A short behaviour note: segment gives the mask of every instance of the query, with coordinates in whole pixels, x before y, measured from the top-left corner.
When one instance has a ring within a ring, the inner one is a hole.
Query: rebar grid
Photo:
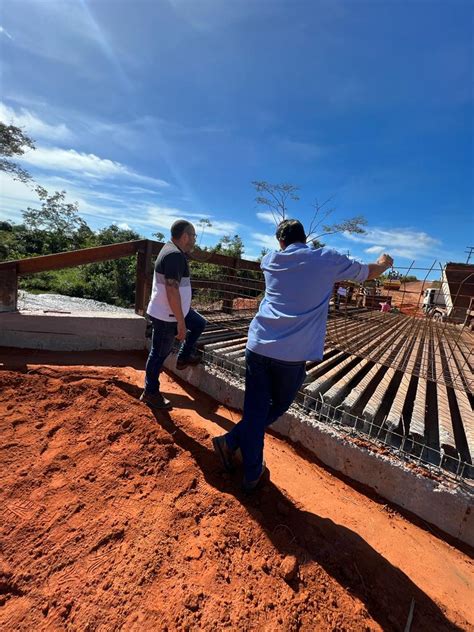
[[[297,414],[329,425],[336,429],[343,439],[359,439],[372,448],[387,450],[391,456],[421,468],[425,473],[456,484],[474,494],[474,465],[419,441],[412,436],[366,419],[350,413],[325,401],[324,396],[313,397],[300,390],[290,409]],[[228,357],[211,352],[203,351],[203,364],[216,367],[230,377],[238,380],[240,385],[244,385],[245,365],[243,361],[238,362]],[[405,424],[400,423],[402,429]]]
[[[335,290],[329,305],[327,340],[329,344],[342,351],[409,374],[464,391],[470,394],[474,393],[474,335],[470,329],[472,317],[474,290],[474,266],[452,264],[442,267],[435,261],[430,268],[416,268],[413,264],[406,268],[398,268],[402,280],[389,280],[386,287],[368,287],[350,282],[338,284],[346,290],[346,296],[339,296]],[[241,334],[244,329],[244,320],[253,318],[264,292],[263,274],[255,270],[237,269],[193,260],[194,305],[213,323],[222,325],[230,333]],[[423,291],[431,286],[446,304],[442,318],[436,308],[423,303]],[[403,283],[403,278],[415,272],[423,281]],[[392,311],[387,313],[380,311],[382,305],[387,302],[392,304]],[[440,277],[439,282],[428,281],[428,277],[436,272]],[[391,288],[393,284],[400,285],[399,291]]]

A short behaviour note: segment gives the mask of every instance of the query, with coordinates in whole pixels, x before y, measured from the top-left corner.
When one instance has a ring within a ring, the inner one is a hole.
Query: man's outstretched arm
[[[388,269],[393,266],[393,259],[390,255],[386,254],[382,254],[375,263],[368,264],[369,270],[369,274],[367,280],[375,279],[385,272]]]

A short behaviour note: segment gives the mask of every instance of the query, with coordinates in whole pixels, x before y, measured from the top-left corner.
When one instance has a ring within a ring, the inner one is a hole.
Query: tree
[[[24,221],[31,229],[36,230],[56,231],[66,236],[70,237],[75,231],[87,224],[78,214],[78,203],[65,202],[66,193],[65,191],[50,193],[42,186],[37,186],[35,190],[41,202],[41,208],[37,209],[29,207],[22,213]]]
[[[38,248],[38,254],[47,254],[84,247],[84,242],[92,236],[92,232],[85,221],[78,215],[78,203],[66,202],[66,191],[55,192],[51,194],[42,186],[37,186],[35,190],[41,202],[40,208],[29,207],[22,213],[25,227],[28,232],[25,239],[42,244],[42,248]]]
[[[348,232],[352,234],[363,234],[367,231],[363,228],[368,222],[362,214],[333,224],[324,223],[335,210],[334,207],[327,207],[331,200],[330,198],[321,204],[317,200],[315,201],[307,235],[307,241],[312,241],[315,247],[320,247],[324,244],[320,241],[322,237],[343,232]],[[252,181],[258,195],[254,198],[258,205],[270,211],[276,225],[288,217],[288,201],[299,201],[299,196],[297,195],[298,187],[287,183],[283,184],[272,184],[265,181]]]
[[[165,236],[162,232],[156,231],[158,232],[152,233],[152,236],[156,238],[156,240],[160,242],[164,242],[165,240]]]
[[[212,227],[212,224],[209,218],[201,218],[198,223],[198,227],[199,225],[201,229],[201,233],[198,244],[200,247],[205,231],[206,228]]]
[[[35,149],[34,141],[28,136],[18,127],[0,122],[0,171],[10,174],[13,178],[27,184],[31,180],[31,176],[28,172],[9,158],[23,155],[27,149]]]
[[[259,261],[260,263],[264,256],[270,252],[270,249],[266,247],[262,247],[259,257],[257,259],[258,263]]]
[[[238,258],[242,258],[244,251],[244,246],[241,237],[236,233],[232,238],[228,235],[224,235],[218,242],[215,246],[210,249],[212,253],[213,252],[222,254]]]
[[[299,196],[297,195],[298,187],[287,183],[279,184],[271,184],[265,181],[253,181],[252,183],[258,194],[262,193],[265,195],[258,195],[255,199],[258,205],[262,206],[267,209],[271,213],[276,225],[287,217],[288,203],[290,200],[299,201]]]

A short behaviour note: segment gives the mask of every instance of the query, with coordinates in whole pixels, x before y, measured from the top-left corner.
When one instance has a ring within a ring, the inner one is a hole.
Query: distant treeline
[[[130,229],[121,228],[114,224],[94,232],[79,214],[77,205],[65,202],[65,192],[57,192],[51,195],[38,186],[37,190],[41,203],[41,209],[28,208],[23,214],[23,223],[0,221],[0,261],[13,260],[134,240],[143,239],[140,234]],[[97,300],[125,307],[134,306],[135,297],[136,261],[135,256],[121,259],[34,274],[20,279],[20,288],[35,293],[54,293]],[[232,237],[226,235],[214,246],[205,250],[242,258],[244,247],[241,239],[237,234]],[[220,273],[216,266],[208,264],[198,264],[196,271],[201,278],[210,278]],[[163,233],[156,233],[155,237],[160,241],[164,240]]]

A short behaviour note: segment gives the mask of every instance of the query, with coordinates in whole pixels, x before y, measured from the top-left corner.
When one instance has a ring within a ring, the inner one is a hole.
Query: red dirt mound
[[[281,482],[290,477],[295,500],[271,481],[253,498],[242,497],[237,478],[223,474],[211,449],[211,435],[220,434],[235,415],[193,389],[164,376],[164,389],[176,405],[172,412],[154,414],[137,400],[142,373],[130,368],[26,367],[22,370],[0,370],[0,465],[1,471],[0,630],[214,630],[218,629],[293,630],[403,630],[413,598],[415,602],[413,630],[453,630],[470,628],[465,618],[472,577],[466,555],[356,491],[318,466],[307,462],[279,439],[269,436],[269,465]],[[368,542],[371,536],[355,533],[356,522],[369,523],[369,506],[375,517],[371,528],[397,541],[403,557],[408,546],[424,548],[426,559],[411,562],[425,566],[410,579],[408,563],[402,569]],[[432,557],[441,559],[441,570],[432,581],[420,586]],[[313,492],[318,495],[321,511],[308,510]],[[335,521],[335,502],[346,508]]]

